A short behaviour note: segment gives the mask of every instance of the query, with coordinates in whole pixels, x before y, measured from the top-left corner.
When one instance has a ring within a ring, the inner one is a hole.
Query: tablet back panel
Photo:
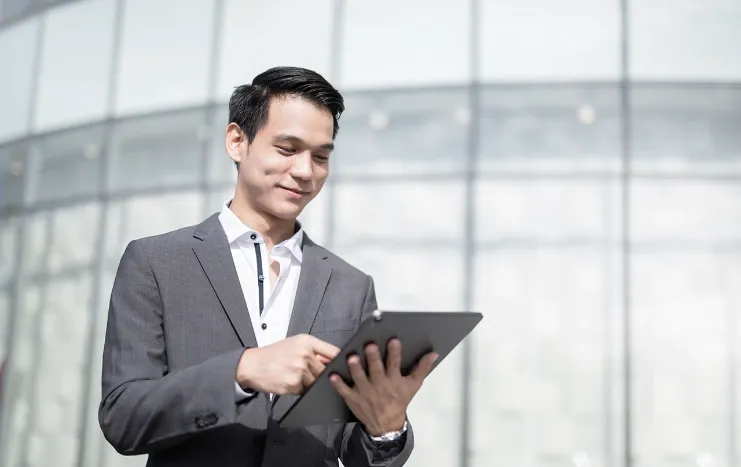
[[[346,359],[356,353],[359,357],[367,372],[367,364],[363,348],[370,343],[376,343],[380,349],[385,363],[386,355],[386,343],[392,338],[397,337],[402,343],[402,374],[408,375],[424,355],[432,350],[440,354],[432,369],[436,368],[454,348],[470,333],[483,317],[481,313],[467,312],[414,312],[386,311],[362,322],[359,328],[342,349],[338,357],[328,364],[324,371],[317,379],[285,414],[279,422],[281,426],[303,426],[353,422],[357,420],[331,385],[329,376],[337,372],[348,384],[352,383]]]

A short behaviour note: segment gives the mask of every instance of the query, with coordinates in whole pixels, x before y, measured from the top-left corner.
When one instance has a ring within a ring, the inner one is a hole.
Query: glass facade
[[[406,1],[84,0],[69,2],[0,0],[0,360],[3,364],[0,415],[0,466],[143,467],[144,458],[122,458],[104,442],[97,423],[101,347],[110,289],[123,248],[132,239],[196,223],[217,209],[230,196],[236,173],[222,146],[230,91],[269,66],[291,64],[313,68],[338,85],[347,98],[329,183],[301,218],[312,238],[374,276],[382,309],[477,310],[486,314],[478,329],[432,375],[409,410],[418,445],[408,465],[572,467],[741,467],[741,207],[741,54],[741,4],[734,0],[536,0]]]

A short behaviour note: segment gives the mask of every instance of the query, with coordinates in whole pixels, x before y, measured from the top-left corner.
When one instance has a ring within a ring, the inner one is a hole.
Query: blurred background
[[[236,173],[223,148],[228,98],[233,88],[274,65],[301,65],[321,72],[347,96],[329,183],[301,218],[312,237],[375,277],[380,306],[387,309],[481,311],[486,317],[473,334],[432,375],[411,407],[417,445],[408,466],[643,467],[741,467],[741,366],[741,3],[737,0],[86,0],[82,1],[0,0],[0,358],[3,362],[0,416],[0,466],[102,467],[144,466],[145,458],[121,458],[103,440],[96,418],[103,331],[112,281],[123,249],[130,240],[199,222],[230,197]]]

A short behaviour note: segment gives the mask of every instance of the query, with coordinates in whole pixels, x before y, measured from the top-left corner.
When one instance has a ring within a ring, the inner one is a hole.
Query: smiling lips
[[[289,198],[294,199],[300,199],[308,195],[310,193],[300,190],[296,189],[288,188],[282,186],[279,188],[281,188],[287,193]]]

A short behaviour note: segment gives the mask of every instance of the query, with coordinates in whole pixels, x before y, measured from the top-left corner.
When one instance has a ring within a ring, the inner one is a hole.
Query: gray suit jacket
[[[244,348],[258,346],[224,231],[215,213],[201,224],[129,243],[120,262],[111,295],[102,366],[102,401],[99,408],[99,422],[106,439],[119,452],[126,455],[149,454],[148,466],[217,466],[221,467],[336,466],[338,456],[346,467],[402,466],[413,449],[413,434],[410,426],[404,442],[388,449],[375,447],[358,424],[318,426],[296,429],[279,427],[276,422],[298,398],[284,395],[272,403],[265,393],[239,403],[235,402],[235,376],[237,364]],[[304,237],[302,271],[287,335],[307,333],[341,347],[361,322],[377,307],[373,279]]]

